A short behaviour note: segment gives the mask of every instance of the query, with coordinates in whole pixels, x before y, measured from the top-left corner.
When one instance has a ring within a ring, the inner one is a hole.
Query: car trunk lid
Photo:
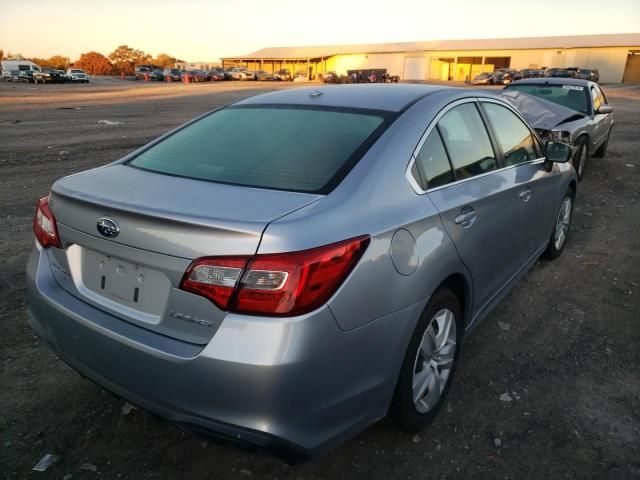
[[[208,300],[178,289],[182,276],[193,259],[205,256],[232,255],[251,255],[256,252],[264,229],[270,222],[319,199],[317,195],[233,186],[148,172],[119,164],[115,164],[64,178],[52,186],[50,205],[57,221],[63,249],[53,249],[48,253],[54,274],[63,288],[86,301],[123,319],[159,333],[194,343],[207,343],[226,314]],[[99,232],[98,223],[101,218],[115,223],[119,229],[116,236],[104,236]]]

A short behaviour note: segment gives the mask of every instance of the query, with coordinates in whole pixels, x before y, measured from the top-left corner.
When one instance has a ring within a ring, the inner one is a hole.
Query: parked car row
[[[2,68],[2,79],[9,82],[40,83],[68,83],[72,82],[89,83],[90,79],[89,75],[84,70],[77,68],[70,68],[65,70],[39,66],[33,62],[24,60],[6,60],[1,62]]]
[[[324,83],[342,84],[365,83],[399,83],[400,77],[396,75],[390,75],[386,69],[371,69],[369,70],[349,70],[347,75],[340,75],[333,71],[328,72],[322,76]]]
[[[599,73],[598,69],[587,69],[575,67],[565,68],[545,68],[539,69],[523,69],[519,71],[514,69],[506,68],[501,68],[491,72],[482,72],[471,80],[472,85],[506,85],[514,81],[524,79],[550,77],[575,78],[593,81],[597,83],[599,80]]]
[[[175,68],[164,68],[154,65],[137,65],[135,68],[135,80],[160,81],[181,81],[196,82],[232,80],[243,81],[251,80],[258,81],[296,81],[308,80],[308,76],[305,72],[299,71],[294,74],[288,69],[280,69],[273,73],[262,70],[253,71],[243,67],[236,67],[225,69],[218,67],[209,70],[195,69],[186,70]]]

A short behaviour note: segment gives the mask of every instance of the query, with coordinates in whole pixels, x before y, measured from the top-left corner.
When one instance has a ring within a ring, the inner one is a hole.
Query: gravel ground
[[[105,79],[88,85],[0,85],[0,290],[0,478],[159,478],[381,479],[396,478],[640,478],[640,241],[640,87],[612,86],[604,88],[615,110],[616,122],[606,160],[592,159],[578,193],[572,236],[562,257],[553,262],[540,261],[524,279],[464,344],[459,369],[446,406],[431,426],[417,436],[399,433],[389,419],[378,423],[324,457],[291,467],[278,459],[208,442],[137,409],[123,414],[124,404],[59,361],[29,329],[25,305],[24,266],[32,241],[31,224],[35,203],[58,177],[110,162],[175,126],[211,108],[261,92],[292,85],[248,82],[190,85],[146,84]],[[61,457],[42,474],[30,469],[47,453]]]

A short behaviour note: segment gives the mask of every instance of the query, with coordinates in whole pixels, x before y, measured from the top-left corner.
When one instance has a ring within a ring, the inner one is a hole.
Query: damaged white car
[[[614,122],[613,111],[599,85],[590,81],[571,78],[534,78],[514,82],[501,91],[501,97],[515,106],[527,120],[538,132],[544,141],[551,140],[571,144],[574,150],[572,161],[579,180],[583,179],[588,157],[605,157],[609,139]]]

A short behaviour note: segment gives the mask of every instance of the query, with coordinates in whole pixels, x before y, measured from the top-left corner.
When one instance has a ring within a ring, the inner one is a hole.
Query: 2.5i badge
[[[177,312],[170,310],[169,315],[173,318],[205,327],[211,327],[213,324],[213,322],[195,317],[190,315]]]

